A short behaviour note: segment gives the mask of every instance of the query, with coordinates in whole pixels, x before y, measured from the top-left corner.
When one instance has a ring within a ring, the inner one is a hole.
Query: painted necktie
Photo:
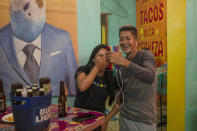
[[[37,83],[39,71],[39,67],[38,64],[35,59],[33,55],[33,53],[37,47],[35,45],[31,44],[27,44],[23,49],[23,51],[25,54],[27,58],[23,68],[24,68],[24,70],[29,79],[31,80],[32,84],[35,83]]]

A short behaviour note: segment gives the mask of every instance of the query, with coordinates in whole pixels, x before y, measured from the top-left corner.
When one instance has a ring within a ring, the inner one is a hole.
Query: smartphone
[[[107,51],[109,51],[118,52],[119,50],[119,45],[115,46],[107,46]]]
[[[107,46],[107,51],[118,52],[119,50],[119,46],[118,45],[116,46]],[[118,69],[118,66],[111,64],[109,64],[108,67],[109,70],[114,70]],[[113,74],[114,74],[114,73],[113,72]]]
[[[73,119],[73,121],[79,122],[92,119],[96,118],[97,116],[93,114],[88,114],[86,115],[82,115],[75,117],[71,118]]]

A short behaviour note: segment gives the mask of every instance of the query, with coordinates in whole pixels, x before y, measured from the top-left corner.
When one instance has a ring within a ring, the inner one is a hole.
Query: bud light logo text
[[[40,108],[33,111],[35,111],[34,120],[34,124],[38,124],[46,121],[50,119],[50,107],[46,107],[48,108]]]

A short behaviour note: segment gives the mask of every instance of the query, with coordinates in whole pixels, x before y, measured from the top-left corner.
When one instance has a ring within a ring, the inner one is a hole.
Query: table
[[[61,130],[68,131],[83,131],[92,130],[99,126],[100,125],[104,123],[104,121],[105,115],[102,113],[94,111],[79,108],[69,107],[68,108],[68,113],[67,117],[59,118],[58,117],[58,108],[57,104],[52,104],[51,107],[51,118],[49,127],[48,131],[63,131]],[[8,107],[7,108],[7,112],[2,114],[0,114],[0,128],[6,131],[15,131],[14,124],[12,124],[6,123],[2,121],[2,117],[7,114],[12,112],[11,110],[11,106],[10,106]],[[72,118],[78,116],[88,114],[90,113],[93,114],[97,116],[95,119],[88,120],[83,122],[76,122],[72,120]]]

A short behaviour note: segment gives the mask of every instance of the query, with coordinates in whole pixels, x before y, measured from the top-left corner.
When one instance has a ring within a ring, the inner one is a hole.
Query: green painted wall
[[[185,77],[186,81],[185,89],[186,97],[186,118],[185,116],[186,124],[186,131],[196,131],[197,129],[197,70],[196,72],[197,64],[197,21],[197,10],[196,6],[197,4],[197,0],[187,0],[186,3],[186,28],[187,26],[186,33],[186,42],[187,40],[186,49],[186,73]]]
[[[109,36],[108,41],[110,45],[117,45],[119,42],[119,36],[118,31],[119,27],[125,24],[131,24],[135,26],[136,26],[136,0],[101,0],[101,12],[104,13],[109,13],[113,14],[109,16],[109,26],[108,30],[109,30],[108,34]]]
[[[113,45],[117,45],[119,40],[118,33],[118,29],[121,25],[125,24],[129,24],[136,25],[136,1],[134,0],[120,0],[122,1],[116,0],[77,0],[77,4],[78,26],[78,46],[79,64],[82,65],[86,64],[92,50],[96,45],[101,43],[101,36],[100,17],[100,13],[103,12],[112,13],[112,14],[109,18],[109,42]]]
[[[77,0],[77,15],[78,21],[77,26],[78,24],[78,48],[79,60],[79,64],[82,65],[86,64],[89,58],[91,52],[96,45],[101,43],[101,39],[100,14],[100,0]]]

